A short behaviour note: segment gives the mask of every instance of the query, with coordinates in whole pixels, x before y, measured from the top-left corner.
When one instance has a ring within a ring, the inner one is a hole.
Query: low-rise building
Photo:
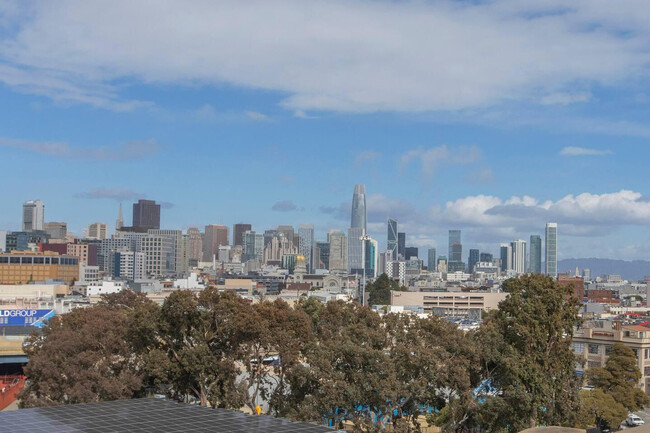
[[[639,325],[621,325],[619,330],[607,321],[598,322],[601,327],[582,328],[574,332],[572,347],[575,353],[584,359],[584,365],[577,364],[577,371],[582,372],[595,367],[604,367],[612,347],[615,343],[621,343],[632,349],[637,359],[637,365],[643,376],[639,381],[639,387],[650,396],[650,328]]]
[[[434,313],[440,315],[447,315],[462,316],[469,315],[470,310],[476,310],[489,311],[498,309],[498,304],[506,298],[507,293],[473,292],[411,292],[391,291],[391,305],[397,306],[422,307],[423,311],[427,313]]]
[[[39,252],[13,251],[9,253],[0,254],[0,284],[25,284],[30,282],[50,280],[59,280],[70,284],[79,278],[79,261],[78,257],[66,255],[60,255],[54,252]]]

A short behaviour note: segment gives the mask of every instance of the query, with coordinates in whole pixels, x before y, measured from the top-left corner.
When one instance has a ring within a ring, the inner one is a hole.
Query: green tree
[[[402,290],[397,281],[391,279],[384,273],[373,282],[366,285],[366,291],[369,295],[368,300],[369,305],[386,305],[390,304],[391,298],[390,292]]]
[[[526,275],[504,281],[503,288],[509,296],[500,303],[498,311],[485,323],[477,334],[477,341],[481,346],[484,383],[491,391],[486,390],[484,406],[482,410],[482,422],[492,429],[505,429],[509,431],[518,431],[541,424],[550,425],[572,424],[579,402],[579,382],[574,372],[576,359],[571,349],[571,343],[574,326],[579,323],[577,300],[572,297],[569,287],[559,285],[553,278],[538,275]]]
[[[236,378],[239,370],[236,364],[236,353],[241,334],[234,317],[248,306],[248,302],[233,294],[221,294],[215,289],[209,288],[202,291],[198,298],[192,291],[175,291],[165,301],[162,307],[157,335],[157,348],[151,351],[147,357],[148,371],[154,379],[157,386],[165,386],[169,396],[181,400],[189,396],[197,398],[203,406],[239,409],[244,403],[244,390],[237,386]]]
[[[606,393],[602,390],[597,388],[591,391],[580,391],[580,410],[578,416],[578,425],[583,428],[595,425],[602,430],[606,428],[617,428],[626,419],[628,412],[626,408],[620,403],[614,399],[611,394]]]
[[[35,333],[27,338],[24,351],[29,358],[29,363],[23,368],[27,378],[27,384],[19,396],[21,408],[29,407],[91,402],[130,398],[142,392],[144,375],[138,357],[134,355],[134,350],[128,339],[128,317],[124,309],[110,308],[103,305],[85,309],[77,309],[67,314],[52,318],[40,333]]]
[[[626,408],[631,411],[636,411],[650,404],[650,399],[637,385],[639,380],[642,376],[641,372],[638,367],[637,358],[632,349],[621,343],[616,343],[612,347],[607,361],[604,368],[592,368],[587,371],[587,381],[594,386],[611,395],[615,401],[619,402]]]

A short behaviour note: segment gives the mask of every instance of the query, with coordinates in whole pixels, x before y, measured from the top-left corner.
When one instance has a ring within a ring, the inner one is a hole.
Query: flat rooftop
[[[301,422],[294,422],[265,415],[255,416],[232,410],[207,408],[163,399],[146,398],[93,403],[55,406],[0,412],[0,424],[2,431],[12,432],[41,432],[45,433],[74,432],[98,433],[103,432],[188,432],[240,433],[238,432],[310,433],[331,432],[335,430],[325,426]]]

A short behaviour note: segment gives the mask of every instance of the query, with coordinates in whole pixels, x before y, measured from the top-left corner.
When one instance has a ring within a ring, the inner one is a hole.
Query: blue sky
[[[12,2],[0,2],[0,149],[4,179],[0,229],[19,229],[22,202],[31,198],[45,201],[47,221],[66,221],[75,233],[96,220],[113,224],[121,201],[129,224],[131,202],[141,196],[164,203],[163,225],[168,228],[251,222],[258,231],[280,224],[313,223],[321,240],[328,229],[349,226],[349,204],[355,183],[367,184],[370,233],[384,243],[386,217],[397,217],[410,245],[447,250],[447,229],[462,228],[464,246],[497,253],[498,243],[542,233],[546,220],[560,223],[560,257],[602,257],[650,260],[650,205],[648,187],[650,96],[649,84],[650,8],[645,1],[576,1],[567,9],[560,1],[534,5],[497,0],[490,2],[297,2],[155,2]]]

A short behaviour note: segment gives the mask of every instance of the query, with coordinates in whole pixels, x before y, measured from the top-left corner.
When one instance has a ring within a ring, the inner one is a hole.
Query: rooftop
[[[214,409],[180,403],[168,400],[150,398],[46,407],[0,412],[0,424],[3,430],[14,432],[34,432],[39,431],[51,433],[68,432],[171,432],[198,432],[231,433],[246,432],[309,433],[332,432],[330,427],[300,422],[292,422],[288,420],[264,415],[260,416],[248,415],[237,411],[221,409]]]

